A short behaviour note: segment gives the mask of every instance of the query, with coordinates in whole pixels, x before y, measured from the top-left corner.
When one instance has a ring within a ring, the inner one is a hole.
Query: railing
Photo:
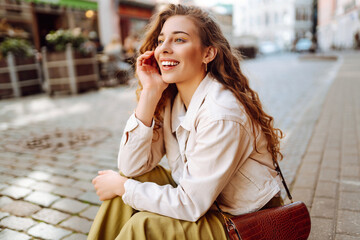
[[[13,54],[9,53],[6,59],[0,61],[0,98],[13,97],[19,97],[35,93],[40,93],[42,89],[41,86],[41,70],[39,62],[35,58],[35,57],[27,59],[15,58]]]
[[[95,51],[87,56],[82,56],[81,54],[74,52],[70,44],[66,47],[66,52],[59,52],[51,53],[47,52],[46,47],[42,48],[42,59],[45,82],[45,86],[46,92],[50,95],[56,92],[67,92],[74,94],[92,89],[98,89],[99,76],[97,63],[95,55]]]

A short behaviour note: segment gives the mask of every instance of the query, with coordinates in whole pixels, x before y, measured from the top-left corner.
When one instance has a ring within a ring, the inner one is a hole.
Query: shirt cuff
[[[123,194],[122,199],[124,203],[136,209],[136,207],[134,204],[134,195],[135,189],[140,182],[132,179],[128,179],[125,183],[124,186],[125,190],[125,194]]]
[[[135,115],[135,113],[133,113],[128,120],[124,129],[125,132],[129,132],[133,130],[139,126],[139,129],[146,132],[150,130],[152,131],[153,128],[155,124],[155,122],[153,119],[150,127],[149,127],[143,124]]]

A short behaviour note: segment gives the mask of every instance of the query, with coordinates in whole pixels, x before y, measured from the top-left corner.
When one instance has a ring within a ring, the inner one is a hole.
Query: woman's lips
[[[173,69],[178,65],[179,65],[180,62],[179,62],[175,60],[162,60],[161,63],[161,68],[164,70],[169,70]]]

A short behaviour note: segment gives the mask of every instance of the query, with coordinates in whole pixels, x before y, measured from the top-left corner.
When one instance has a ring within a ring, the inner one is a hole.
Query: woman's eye
[[[162,44],[164,41],[162,39],[158,39],[158,44]]]
[[[175,42],[185,42],[185,40],[181,38],[177,38],[176,37]]]

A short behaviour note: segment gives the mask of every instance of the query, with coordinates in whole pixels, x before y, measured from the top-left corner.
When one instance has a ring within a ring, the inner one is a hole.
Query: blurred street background
[[[197,5],[210,11],[218,21],[227,39],[244,57],[241,66],[251,85],[258,93],[266,111],[275,118],[275,125],[286,133],[281,146],[285,159],[280,163],[295,200],[304,201],[308,206],[312,221],[311,239],[360,240],[360,0],[354,0],[172,0],[97,0],[0,0],[0,240],[37,239],[85,239],[100,204],[91,182],[99,170],[108,169],[117,170],[117,154],[123,129],[128,118],[135,108],[137,81],[134,76],[134,61],[146,27],[152,15],[169,3]],[[167,166],[166,159],[160,163]]]

